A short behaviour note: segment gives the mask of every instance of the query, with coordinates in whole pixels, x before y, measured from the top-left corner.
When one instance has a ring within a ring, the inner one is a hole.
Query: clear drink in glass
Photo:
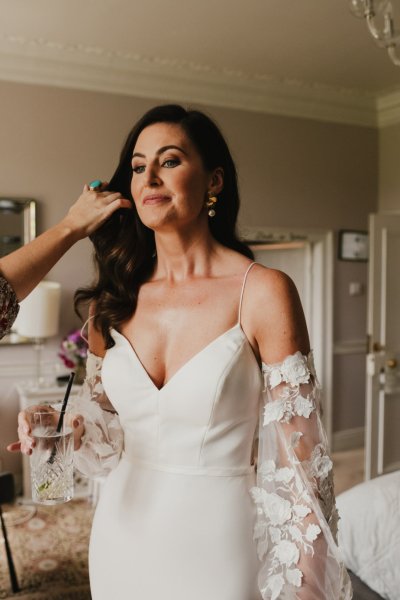
[[[36,443],[32,451],[30,458],[32,497],[35,503],[50,505],[66,502],[73,498],[73,431],[64,418],[62,428],[57,431],[60,416],[59,412],[49,406],[30,411],[31,434]]]

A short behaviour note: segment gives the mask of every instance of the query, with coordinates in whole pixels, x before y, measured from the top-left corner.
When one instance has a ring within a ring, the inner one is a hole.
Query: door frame
[[[309,296],[311,308],[308,312],[308,324],[313,340],[313,346],[318,375],[322,385],[322,419],[330,447],[332,443],[333,380],[333,288],[334,266],[334,232],[330,230],[301,229],[264,226],[244,226],[240,228],[240,237],[247,245],[264,243],[275,244],[302,242],[310,244],[311,250],[309,261],[309,281],[310,285]]]
[[[369,215],[369,249],[367,315],[367,332],[368,348],[366,371],[365,457],[365,476],[366,480],[400,469],[400,461],[395,461],[387,465],[384,460],[385,414],[385,392],[386,339],[386,298],[387,262],[388,258],[387,247],[388,226],[383,223],[385,217],[400,216],[400,210],[391,210],[373,213]],[[384,290],[385,297],[381,296]]]

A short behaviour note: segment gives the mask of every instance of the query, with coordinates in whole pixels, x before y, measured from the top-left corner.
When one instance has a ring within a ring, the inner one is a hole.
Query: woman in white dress
[[[203,114],[174,105],[152,108],[133,128],[123,149],[120,162],[109,188],[132,200],[134,211],[119,211],[93,236],[98,272],[96,284],[77,293],[77,302],[90,301],[89,348],[86,382],[74,408],[76,467],[89,476],[106,476],[93,523],[89,554],[91,588],[93,600],[258,600],[262,599],[347,600],[352,596],[349,580],[335,544],[337,517],[333,494],[332,465],[319,415],[319,391],[302,310],[294,284],[285,274],[253,263],[251,251],[239,241],[234,230],[239,206],[235,167],[223,136],[213,122]],[[33,443],[25,413],[20,415],[21,450],[29,454]]]

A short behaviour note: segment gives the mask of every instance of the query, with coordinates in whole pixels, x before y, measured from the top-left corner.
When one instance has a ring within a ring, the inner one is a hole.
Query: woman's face
[[[144,129],[139,136],[133,151],[132,162],[133,173],[131,184],[131,191],[139,217],[145,225],[155,230],[171,225],[177,228],[184,226],[201,218],[208,218],[204,205],[210,191],[213,195],[222,190],[222,170],[218,169],[213,173],[206,171],[200,155],[193,144],[179,125],[168,123],[156,123]]]

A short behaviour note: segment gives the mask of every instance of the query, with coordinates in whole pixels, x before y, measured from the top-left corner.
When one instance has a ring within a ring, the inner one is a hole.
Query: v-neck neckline
[[[237,329],[239,330],[244,340],[248,341],[239,321],[236,324],[225,331],[206,344],[202,349],[197,352],[181,365],[167,381],[159,388],[156,384],[140,359],[134,347],[130,341],[125,335],[111,327],[111,331],[115,333],[125,341],[129,348],[134,358],[154,390],[160,393],[168,387],[182,371],[201,355],[216,343],[229,334]]]

